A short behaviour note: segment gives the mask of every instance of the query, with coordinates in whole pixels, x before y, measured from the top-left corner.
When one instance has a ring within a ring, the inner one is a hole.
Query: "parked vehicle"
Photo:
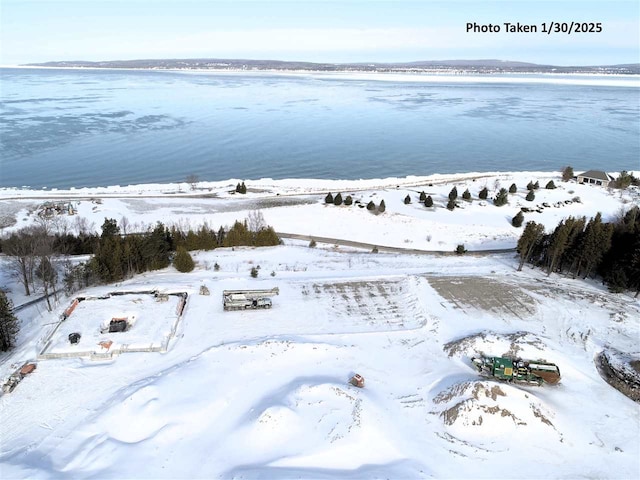
[[[280,293],[278,287],[266,290],[223,290],[223,307],[225,311],[233,310],[256,309],[261,308],[265,309],[273,307],[271,297]]]

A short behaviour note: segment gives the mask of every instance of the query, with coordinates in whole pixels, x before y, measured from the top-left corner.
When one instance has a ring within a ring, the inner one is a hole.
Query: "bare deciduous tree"
[[[198,175],[192,174],[191,174],[186,177],[186,182],[190,185],[191,189],[192,190],[196,190],[198,182],[200,181]]]
[[[257,210],[252,210],[254,211],[250,211],[247,217],[247,226],[249,231],[254,232],[258,232],[266,227],[266,223],[263,215],[261,211]]]

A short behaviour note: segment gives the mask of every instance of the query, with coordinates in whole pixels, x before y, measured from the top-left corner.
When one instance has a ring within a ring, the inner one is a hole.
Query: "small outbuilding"
[[[599,186],[608,187],[609,183],[615,179],[604,171],[590,170],[581,174],[577,175],[577,179],[578,183],[583,184],[590,184]]]

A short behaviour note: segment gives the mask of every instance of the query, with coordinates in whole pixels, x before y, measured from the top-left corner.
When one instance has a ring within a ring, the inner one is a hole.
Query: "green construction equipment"
[[[482,355],[477,357],[472,358],[472,363],[481,374],[485,376],[508,382],[539,386],[545,383],[553,385],[559,383],[561,377],[559,367],[554,364],[539,360],[526,360],[518,358],[502,357],[491,357]]]

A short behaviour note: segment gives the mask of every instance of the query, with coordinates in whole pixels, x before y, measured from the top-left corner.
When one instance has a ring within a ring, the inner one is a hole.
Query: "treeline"
[[[174,252],[182,250],[210,250],[220,247],[247,246],[265,246],[278,245],[280,240],[272,227],[261,225],[255,226],[255,230],[250,229],[247,220],[243,222],[236,221],[227,232],[222,226],[216,231],[205,224],[196,230],[190,228],[185,230],[175,226],[168,228],[160,222],[146,232],[122,236],[116,220],[106,218],[94,254],[88,264],[78,266],[69,276],[65,277],[65,289],[84,288],[90,282],[109,283],[119,281],[139,273],[165,268],[170,265]]]
[[[60,257],[71,255],[90,254],[94,256],[88,261],[76,266],[66,261],[62,285],[68,293],[94,284],[116,282],[143,272],[165,268],[170,265],[176,251],[211,250],[219,247],[279,245],[280,240],[273,228],[266,225],[260,212],[251,212],[244,222],[236,221],[228,231],[222,226],[216,231],[205,224],[197,229],[185,228],[176,225],[168,227],[160,222],[142,232],[125,234],[115,219],[106,218],[101,228],[101,234],[83,233],[76,235],[70,233],[52,234],[43,226],[24,228],[1,240],[0,251],[8,256],[12,268],[25,290],[25,295],[30,295],[36,284],[42,285],[47,298],[61,287],[57,270],[53,266]]]
[[[543,225],[532,222],[528,222],[518,242],[517,249],[520,259],[518,270],[527,262],[537,267],[545,269],[547,273],[562,273],[584,278],[599,276],[612,292],[620,292],[631,289],[640,295],[640,208],[635,206],[614,222],[603,222],[600,212],[588,221],[584,218],[569,217],[561,221],[552,233],[545,234]]]

